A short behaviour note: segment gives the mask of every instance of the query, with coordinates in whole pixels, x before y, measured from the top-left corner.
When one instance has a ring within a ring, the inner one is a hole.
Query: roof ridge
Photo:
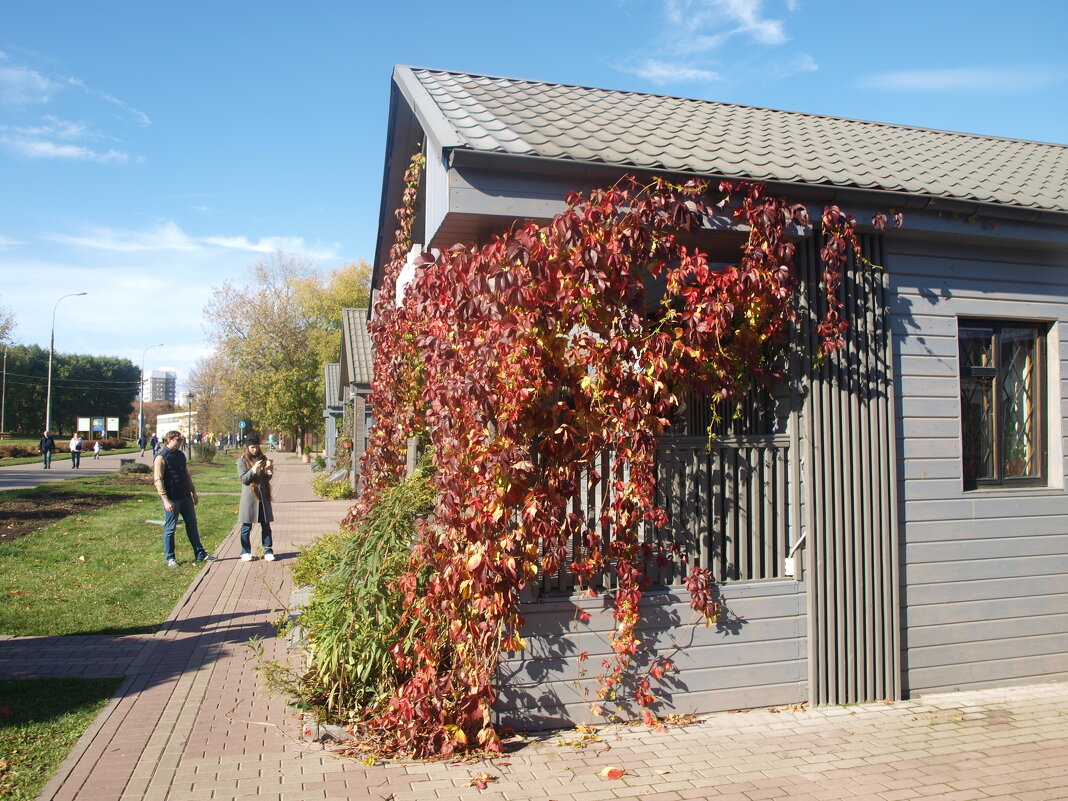
[[[1064,149],[1068,149],[1068,144],[943,129],[889,122],[767,107],[665,94],[545,81],[434,68],[402,65],[413,72],[426,72],[441,75],[461,76],[547,87],[555,87],[689,102],[791,115],[913,131],[919,131],[978,140],[1016,142]]]

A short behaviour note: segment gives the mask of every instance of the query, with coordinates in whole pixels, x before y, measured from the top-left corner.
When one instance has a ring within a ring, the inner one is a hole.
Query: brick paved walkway
[[[14,669],[20,658],[35,660],[22,666],[45,673],[75,672],[57,649],[66,644],[68,655],[94,653],[89,673],[125,672],[128,679],[39,798],[48,799],[187,801],[248,798],[288,801],[315,799],[437,799],[603,801],[620,798],[677,800],[842,799],[999,799],[1063,801],[1068,798],[1068,683],[929,696],[908,702],[813,710],[708,715],[700,724],[659,732],[638,728],[601,731],[600,740],[581,750],[565,744],[574,734],[532,737],[503,759],[491,764],[403,763],[370,767],[336,759],[316,744],[299,742],[297,720],[280,699],[260,696],[244,644],[251,636],[263,636],[268,654],[282,654],[269,622],[289,587],[285,561],[318,533],[333,528],[348,504],[313,499],[306,465],[279,459],[276,483],[276,563],[240,563],[235,533],[220,547],[221,560],[204,569],[164,630],[150,638],[22,638],[0,642],[0,672]],[[484,771],[496,778],[485,791],[463,786],[473,774]],[[623,766],[628,774],[616,781],[597,775],[606,766]]]

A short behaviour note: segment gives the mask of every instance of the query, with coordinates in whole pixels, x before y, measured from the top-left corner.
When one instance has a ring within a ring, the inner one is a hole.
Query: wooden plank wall
[[[905,683],[910,694],[1068,679],[1068,496],[1065,492],[1068,377],[1068,259],[1062,254],[985,246],[941,245],[894,237],[888,238],[895,369],[900,424],[897,447],[902,504],[904,569],[902,601]],[[964,491],[962,479],[957,320],[964,315],[1049,322],[1047,400],[1049,486],[1014,490],[989,489]]]

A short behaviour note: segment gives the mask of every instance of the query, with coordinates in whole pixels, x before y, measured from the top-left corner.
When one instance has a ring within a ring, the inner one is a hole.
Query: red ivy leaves
[[[398,233],[378,296],[371,331],[375,344],[373,406],[377,420],[362,467],[364,490],[348,521],[353,525],[404,472],[407,438],[417,436],[432,449],[440,498],[432,517],[420,526],[410,573],[398,583],[408,612],[424,633],[413,643],[394,643],[391,652],[404,681],[390,700],[368,712],[365,722],[395,750],[423,757],[472,746],[499,751],[500,741],[491,721],[500,648],[521,648],[520,590],[542,570],[556,571],[576,540],[584,544],[569,567],[585,583],[611,567],[615,572],[613,658],[606,661],[599,698],[615,698],[640,644],[635,635],[651,549],[638,540],[642,525],[668,522],[655,503],[656,441],[687,386],[727,400],[778,376],[795,312],[794,248],[785,231],[811,224],[805,207],[766,196],[759,182],[720,183],[721,202],[750,233],[736,266],[713,268],[704,252],[678,242],[676,233],[699,231],[707,214],[704,183],[639,185],[633,180],[567,199],[568,209],[543,227],[529,222],[481,247],[458,247],[421,259],[402,306],[396,304],[395,283],[409,251],[422,156],[415,159],[407,177]],[[832,206],[824,212],[823,282],[831,310],[820,327],[825,349],[839,348],[844,327],[834,297],[851,247],[857,248],[853,219]],[[606,455],[608,500],[598,522],[573,513],[574,500]],[[710,620],[719,610],[709,571],[695,567],[686,580],[694,608]],[[647,676],[634,683],[633,699],[642,707],[655,702],[650,681],[660,679],[671,663],[655,659]],[[427,565],[432,569],[425,591],[416,593],[415,571]],[[665,285],[663,299],[650,299],[649,286]]]

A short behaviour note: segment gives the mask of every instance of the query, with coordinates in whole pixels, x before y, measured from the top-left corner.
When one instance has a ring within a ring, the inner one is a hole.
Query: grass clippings
[[[122,678],[82,679],[60,678],[0,679],[0,797],[8,801],[32,801],[62,762],[76,742],[120,684]]]

